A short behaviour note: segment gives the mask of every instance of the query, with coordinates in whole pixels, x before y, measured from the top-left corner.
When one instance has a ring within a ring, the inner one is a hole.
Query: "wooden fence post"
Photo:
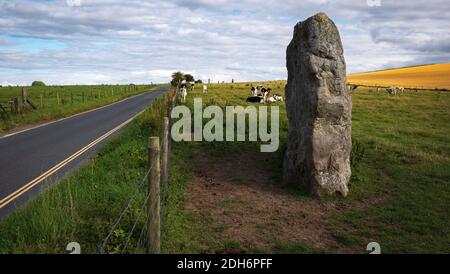
[[[22,88],[22,103],[24,108],[28,108],[29,106],[28,99],[27,90],[24,88]]]
[[[168,182],[169,172],[168,160],[169,150],[169,141],[170,143],[169,136],[169,119],[168,117],[164,117],[163,129],[162,158],[162,166],[161,175],[163,184],[165,184]]]
[[[14,111],[16,115],[20,113],[20,107],[19,100],[16,96],[16,98],[14,98]]]
[[[147,254],[160,254],[160,175],[160,142],[159,137],[150,137],[149,140],[148,154],[148,158],[149,166],[150,170],[148,178],[149,198],[147,204],[148,223],[147,226]]]
[[[57,97],[57,105],[59,106],[61,103],[59,93],[59,92],[58,90],[56,95]]]
[[[42,110],[43,106],[43,95],[41,92],[40,97],[40,107]]]

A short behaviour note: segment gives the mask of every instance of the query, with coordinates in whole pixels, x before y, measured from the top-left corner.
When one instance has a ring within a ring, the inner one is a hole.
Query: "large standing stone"
[[[295,27],[293,38],[287,49],[288,83],[286,87],[286,99],[287,113],[289,120],[289,134],[283,169],[284,182],[302,184],[310,189],[313,194],[320,196],[324,194],[332,195],[339,191],[345,197],[348,193],[348,183],[351,176],[350,155],[352,146],[351,137],[351,123],[352,103],[351,98],[346,89],[346,68],[340,36],[336,26],[325,13],[319,13],[303,22],[298,23]]]

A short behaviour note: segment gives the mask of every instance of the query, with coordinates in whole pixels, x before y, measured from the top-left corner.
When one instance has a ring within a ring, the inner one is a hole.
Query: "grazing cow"
[[[270,93],[271,91],[271,89],[270,88],[262,87],[260,90],[263,95],[266,94]]]
[[[264,98],[261,96],[250,96],[252,97],[248,97],[246,101],[252,103],[264,103]]]
[[[276,101],[283,102],[283,97],[278,95],[275,95],[273,96]]]
[[[183,88],[187,89],[187,87],[188,87],[186,83],[181,83],[178,90],[179,94],[181,94]]]
[[[187,89],[186,87],[182,87],[180,91],[182,99],[183,104],[184,103],[186,102],[186,98],[188,93],[187,94]]]
[[[190,82],[189,84],[190,88],[190,91],[194,91],[195,87],[195,82]]]
[[[264,89],[262,86],[255,86],[257,87],[252,86],[251,91],[252,96],[258,96],[258,93]]]
[[[263,99],[263,103],[265,103],[268,97],[271,92],[271,89],[269,88],[262,88],[261,90]]]
[[[397,87],[398,93],[399,93],[403,94],[405,89],[403,88],[405,87]]]
[[[258,87],[256,87],[252,86],[251,89],[251,95],[254,97],[258,95]]]
[[[203,85],[203,93],[208,93],[208,87],[205,85]]]
[[[283,102],[283,98],[282,96],[274,95],[272,96],[267,98],[266,101],[266,102],[271,103],[279,102]]]
[[[272,97],[268,97],[266,100],[267,103],[275,103],[276,101],[274,97],[275,96],[270,96]]]
[[[377,87],[377,93],[380,93],[382,89],[383,88]]]
[[[350,93],[351,92],[357,89],[358,87],[358,85],[347,85],[347,89]]]
[[[395,95],[397,92],[397,88],[392,86],[388,88],[386,88],[386,92],[387,91],[389,95]]]

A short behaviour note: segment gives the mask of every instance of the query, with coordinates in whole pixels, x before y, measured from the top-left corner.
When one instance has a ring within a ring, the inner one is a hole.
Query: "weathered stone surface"
[[[351,176],[350,160],[351,146],[351,123],[352,103],[351,98],[346,88],[346,68],[340,36],[336,26],[323,12],[295,25],[293,38],[287,49],[288,83],[286,87],[286,103],[289,122],[289,132],[287,148],[284,160],[283,174],[285,183],[292,183],[301,184],[309,188],[313,194],[320,196],[324,194],[332,195],[338,192],[344,196],[348,195],[348,183]]]

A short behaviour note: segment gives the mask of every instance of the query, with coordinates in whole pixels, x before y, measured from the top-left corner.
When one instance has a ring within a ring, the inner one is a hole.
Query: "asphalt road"
[[[114,104],[39,127],[13,135],[0,138],[0,219],[2,219],[17,207],[21,206],[41,192],[48,185],[58,180],[66,174],[79,168],[84,160],[95,154],[99,147],[125,127],[128,122],[139,113],[146,109],[157,97],[163,94],[166,90],[158,90],[145,93]]]

